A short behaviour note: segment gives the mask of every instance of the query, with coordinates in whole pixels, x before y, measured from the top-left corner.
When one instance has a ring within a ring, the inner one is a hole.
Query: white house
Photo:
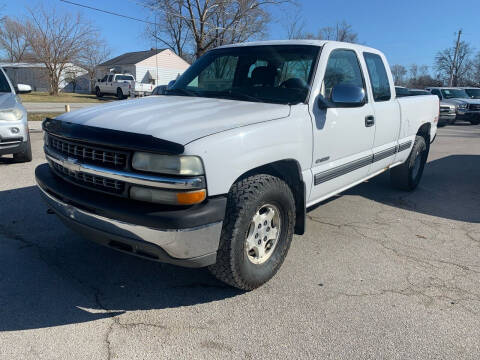
[[[50,87],[48,79],[48,74],[46,67],[43,63],[0,63],[0,67],[4,69],[14,86],[20,83],[30,85],[34,91],[41,91],[48,92]],[[89,82],[86,70],[71,63],[67,63],[60,77],[60,90],[66,92],[89,92]],[[75,82],[71,80],[75,78]]]
[[[151,49],[146,51],[132,52],[126,53],[98,65],[96,69],[96,76],[99,80],[107,73],[112,70],[119,72],[132,74],[138,82],[147,83],[151,83],[157,85],[166,85],[169,81],[174,80],[186,70],[191,65],[169,49]]]

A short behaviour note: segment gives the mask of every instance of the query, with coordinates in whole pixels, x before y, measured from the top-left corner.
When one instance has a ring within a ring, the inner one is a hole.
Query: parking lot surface
[[[432,148],[420,187],[411,194],[391,189],[387,173],[360,185],[308,211],[307,235],[295,238],[285,263],[275,278],[260,289],[247,293],[231,289],[216,281],[203,269],[186,269],[135,258],[86,241],[63,226],[55,216],[48,213],[34,182],[34,167],[43,162],[41,132],[32,133],[34,161],[28,164],[14,164],[8,159],[0,159],[0,359],[421,359],[479,359],[480,350],[480,126],[460,124],[440,129]]]

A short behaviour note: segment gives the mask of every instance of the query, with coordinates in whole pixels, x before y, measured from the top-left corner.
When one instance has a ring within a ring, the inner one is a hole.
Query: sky
[[[462,39],[470,43],[476,50],[480,52],[480,0],[463,0],[455,2],[451,0],[298,0],[301,5],[301,12],[305,20],[307,32],[315,33],[321,28],[344,20],[352,26],[354,31],[358,33],[360,42],[366,45],[379,49],[385,53],[390,64],[400,64],[408,67],[412,62],[421,65],[433,66],[435,55],[438,51],[451,46],[455,39],[455,33],[462,28]],[[0,4],[4,2],[3,15],[20,17],[25,16],[27,7],[39,3],[54,7],[59,11],[72,12],[81,12],[96,25],[112,50],[113,56],[132,51],[146,50],[153,46],[143,35],[144,24],[63,3],[58,0],[20,0],[10,1],[0,0]],[[150,11],[137,4],[142,0],[71,0],[75,2],[143,19],[151,18]],[[285,9],[280,9],[273,12],[273,21],[269,28],[267,39],[282,39],[286,38],[285,21]]]

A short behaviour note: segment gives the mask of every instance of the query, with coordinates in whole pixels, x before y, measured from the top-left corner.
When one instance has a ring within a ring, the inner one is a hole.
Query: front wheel
[[[475,120],[470,120],[470,123],[473,125],[478,125],[480,122],[480,120],[478,119],[473,119]]]
[[[295,202],[291,189],[285,182],[278,178],[270,175],[261,174],[245,178],[234,184],[228,195],[226,212],[215,265],[208,267],[212,274],[220,280],[234,287],[244,290],[252,290],[264,284],[274,276],[284,261],[292,241],[295,221]]]
[[[103,93],[102,95],[101,91],[99,87],[96,87],[95,92],[96,96],[99,98],[103,97]]]
[[[31,144],[30,135],[28,135],[27,142],[24,150],[21,152],[13,155],[15,162],[31,162],[33,157],[32,154]]]
[[[417,135],[410,154],[406,161],[402,164],[395,167],[390,170],[390,176],[393,186],[402,190],[412,191],[417,187],[421,179],[426,161],[428,156],[428,149],[424,138]]]

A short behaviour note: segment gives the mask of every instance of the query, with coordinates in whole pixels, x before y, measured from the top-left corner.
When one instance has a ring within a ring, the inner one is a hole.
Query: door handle
[[[365,126],[368,127],[374,126],[375,122],[375,117],[372,115],[370,115],[365,117]]]

